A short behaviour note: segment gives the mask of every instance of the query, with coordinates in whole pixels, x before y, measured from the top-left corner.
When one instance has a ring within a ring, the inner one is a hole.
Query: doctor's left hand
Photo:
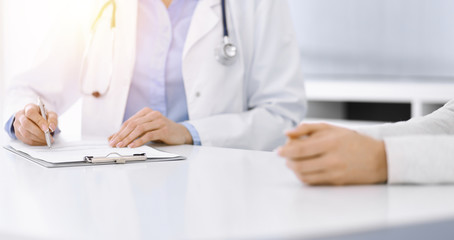
[[[141,146],[146,143],[152,141],[156,141],[171,145],[186,144],[193,144],[192,136],[185,126],[172,121],[165,117],[159,112],[148,108],[144,108],[126,121],[123,124],[118,132],[109,137],[109,144],[113,147],[130,147],[132,148]]]

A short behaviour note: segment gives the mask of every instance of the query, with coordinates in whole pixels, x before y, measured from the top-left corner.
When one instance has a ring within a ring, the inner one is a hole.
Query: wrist
[[[180,126],[182,130],[184,140],[184,144],[193,144],[193,138],[190,132],[186,126],[182,124],[177,124],[179,125],[180,125]]]
[[[375,142],[374,160],[376,164],[377,182],[378,183],[386,183],[388,179],[388,170],[386,152],[385,144],[383,140],[374,140]]]
[[[189,144],[191,145],[193,144],[193,140],[192,136],[188,130],[188,128],[187,130],[184,126],[185,130],[185,144]]]

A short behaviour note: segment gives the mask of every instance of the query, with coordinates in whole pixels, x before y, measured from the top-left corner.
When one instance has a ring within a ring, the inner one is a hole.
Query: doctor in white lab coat
[[[37,65],[17,78],[9,92],[9,114],[14,117],[9,129],[21,140],[31,145],[45,145],[43,130],[48,126],[53,132],[57,126],[57,116],[61,114],[79,99],[83,97],[82,122],[82,136],[110,137],[112,146],[123,147],[127,146],[136,147],[150,141],[159,141],[169,144],[195,144],[192,133],[187,126],[194,128],[200,145],[266,150],[271,150],[285,142],[284,131],[292,128],[303,119],[306,107],[299,52],[293,29],[287,2],[279,0],[226,0],[229,36],[238,49],[238,57],[232,65],[224,65],[216,60],[215,50],[222,43],[223,32],[221,0],[199,0],[194,10],[182,52],[181,67],[188,118],[183,122],[176,122],[148,106],[140,106],[141,112],[125,119],[125,111],[137,61],[136,56],[141,53],[137,46],[138,26],[138,13],[141,7],[140,0],[117,0],[115,42],[110,39],[111,35],[107,24],[100,22],[91,51],[112,54],[106,58],[105,54],[89,54],[86,62],[89,66],[81,75],[81,65],[87,45],[88,26],[76,21],[67,21],[64,29],[52,37],[53,41]],[[42,98],[49,112],[50,121],[44,123],[40,118],[35,103],[38,96]],[[109,79],[109,60],[112,65],[112,73]],[[101,49],[114,47],[112,53]],[[170,1],[156,1],[162,4]],[[87,80],[87,75],[95,76]],[[40,133],[32,132],[41,129]]]

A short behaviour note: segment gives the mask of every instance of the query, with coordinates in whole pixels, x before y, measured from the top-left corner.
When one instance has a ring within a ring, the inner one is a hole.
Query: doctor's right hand
[[[58,124],[58,117],[56,113],[51,111],[47,111],[47,121],[42,117],[39,106],[35,104],[27,104],[25,108],[17,112],[15,115],[14,123],[13,124],[16,137],[21,141],[26,144],[36,146],[46,145],[45,132],[49,130],[52,134],[57,128]],[[53,136],[50,141],[54,142]]]

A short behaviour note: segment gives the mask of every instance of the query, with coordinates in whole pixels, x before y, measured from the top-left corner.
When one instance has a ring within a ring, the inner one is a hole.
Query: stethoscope
[[[109,91],[112,79],[113,71],[114,52],[115,42],[116,14],[117,5],[115,0],[109,0],[102,6],[91,27],[86,49],[84,50],[79,79],[81,92],[85,95],[90,95],[97,98],[105,94]],[[87,72],[87,60],[89,55],[92,51],[92,48],[97,27],[104,13],[111,5],[112,9],[112,13],[110,21],[110,28],[112,36],[112,62],[109,72],[109,81],[107,87],[101,91],[87,92],[83,87]],[[228,66],[236,62],[238,54],[238,50],[235,44],[231,40],[228,29],[226,13],[226,5],[225,0],[221,0],[223,33],[223,38],[219,47],[215,49],[215,56],[217,61],[223,65]]]
[[[236,61],[238,53],[236,52],[238,51],[236,45],[232,43],[229,34],[226,17],[226,7],[225,0],[221,0],[222,15],[223,31],[223,41],[220,46],[218,50],[216,52],[216,58],[221,64],[226,65],[231,65]]]
[[[112,79],[113,72],[113,68],[115,40],[116,18],[116,8],[117,6],[115,0],[109,0],[103,5],[90,28],[90,32],[87,44],[87,48],[85,50],[83,54],[82,62],[80,70],[79,79],[80,89],[83,95],[90,95],[96,98],[98,98],[105,94],[109,91]],[[112,8],[112,13],[109,26],[110,25],[112,44],[111,54],[112,56],[110,68],[108,70],[108,75],[109,79],[105,89],[103,90],[99,89],[91,92],[87,92],[84,88],[84,80],[86,79],[87,69],[87,60],[90,53],[92,53],[92,49],[95,35],[97,27],[104,13],[109,6],[113,7]]]

